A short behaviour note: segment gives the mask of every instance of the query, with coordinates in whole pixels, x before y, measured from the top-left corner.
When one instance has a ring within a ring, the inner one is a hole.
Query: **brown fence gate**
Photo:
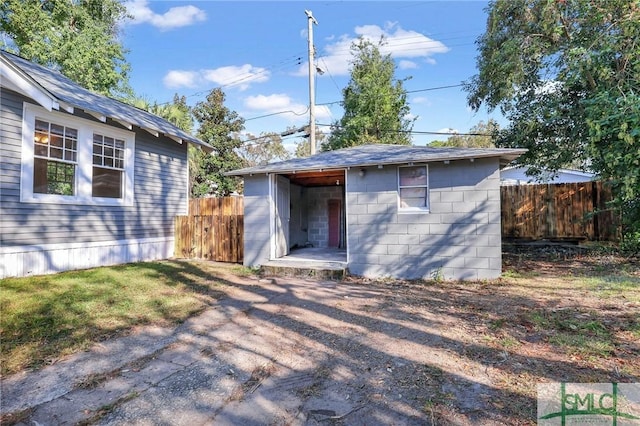
[[[243,236],[244,232],[243,211],[243,197],[226,197],[222,198],[213,198],[191,199],[189,203],[189,216],[175,216],[175,257],[180,258],[198,258],[217,261],[239,263],[243,261]]]
[[[619,221],[614,212],[608,209],[607,203],[612,200],[612,194],[609,186],[600,182],[585,182],[581,183],[527,185],[501,186],[502,238],[542,240],[541,239],[578,239],[609,241],[617,241],[619,236]]]

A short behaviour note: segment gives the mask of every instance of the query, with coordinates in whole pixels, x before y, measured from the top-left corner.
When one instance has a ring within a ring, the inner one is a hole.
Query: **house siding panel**
[[[354,274],[373,277],[386,276],[409,279],[434,278],[474,280],[496,278],[501,274],[500,207],[495,200],[499,199],[500,183],[498,158],[488,158],[471,161],[451,161],[448,165],[441,162],[429,164],[429,190],[430,212],[398,213],[397,167],[367,168],[363,177],[359,175],[359,169],[349,171],[347,192],[349,269]]]
[[[0,257],[5,256],[5,262],[32,263],[33,268],[27,267],[27,273],[45,273],[65,269],[59,265],[48,269],[46,265],[38,266],[42,262],[26,258],[19,260],[9,254],[28,252],[30,257],[41,256],[37,253],[55,246],[57,250],[67,250],[64,245],[84,243],[83,250],[95,243],[112,242],[109,249],[96,247],[93,256],[107,263],[118,263],[117,259],[146,259],[144,255],[166,257],[171,256],[174,231],[173,223],[175,215],[186,214],[188,193],[187,182],[187,146],[164,137],[156,137],[142,130],[135,130],[134,202],[132,206],[105,206],[66,204],[22,203],[20,199],[20,181],[22,145],[21,134],[23,103],[29,101],[14,92],[3,89],[0,96],[0,120],[2,124],[2,139],[0,147]],[[26,269],[6,265],[4,274]],[[85,265],[96,266],[95,262],[87,261]],[[74,268],[73,260],[67,267]]]

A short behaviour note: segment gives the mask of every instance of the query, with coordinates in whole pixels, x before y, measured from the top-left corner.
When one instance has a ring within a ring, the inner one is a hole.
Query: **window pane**
[[[93,141],[93,153],[94,155],[93,164],[109,167],[115,167],[120,169],[124,169],[124,157],[125,141],[123,140],[97,134],[94,134]]]
[[[427,188],[400,188],[400,203],[401,207],[427,207]]]
[[[50,150],[50,156],[51,158],[62,159],[63,157],[63,153],[62,149],[52,147]]]
[[[426,166],[418,166],[416,167],[399,167],[400,182],[400,186],[427,186],[427,181]]]
[[[99,168],[101,167],[93,167],[93,180],[92,197],[122,198],[122,190],[123,172],[118,170]]]
[[[46,145],[36,144],[34,148],[34,154],[38,156],[42,156],[47,157],[48,155],[48,146]]]
[[[58,136],[52,136],[51,139],[50,143],[52,146],[59,147],[63,147],[63,138],[62,138]]]
[[[45,145],[49,143],[49,138],[47,133],[40,132],[36,132],[34,138],[34,142],[37,144],[43,144]]]
[[[69,138],[73,139],[77,139],[77,130],[72,128],[66,128],[66,137]]]
[[[47,133],[49,132],[49,123],[40,120],[36,120],[35,123],[35,127],[36,131],[41,131]]]
[[[66,195],[74,195],[75,165],[71,164],[58,162],[50,160],[34,158],[34,185],[33,192],[36,193]]]
[[[51,123],[51,129],[50,131],[52,135],[63,136],[64,136],[64,126],[59,125]]]

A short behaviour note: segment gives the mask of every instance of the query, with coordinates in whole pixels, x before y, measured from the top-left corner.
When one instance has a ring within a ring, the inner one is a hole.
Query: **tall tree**
[[[249,141],[244,143],[238,150],[239,155],[243,160],[245,166],[250,167],[248,166],[264,165],[275,160],[284,160],[289,159],[291,155],[284,146],[282,142],[282,137],[276,133],[263,133],[258,137],[248,134]]]
[[[244,128],[244,119],[224,105],[225,99],[225,94],[219,87],[211,91],[205,101],[197,103],[193,110],[194,116],[199,125],[197,136],[202,140],[210,144],[214,151],[210,154],[201,151],[197,152],[198,169],[194,171],[193,184],[191,192],[194,197],[201,197],[206,195],[225,196],[241,189],[240,180],[235,177],[224,176],[225,172],[239,168],[243,166],[243,160],[236,151],[243,145],[239,135]]]
[[[127,18],[125,5],[117,0],[6,0],[0,3],[0,30],[4,36],[0,41],[0,47],[18,54],[27,59],[55,69],[88,89],[110,96],[122,97],[132,94],[128,82],[129,65],[125,57],[125,51],[118,39],[118,25]]]
[[[555,170],[576,160],[612,182],[616,189],[619,205],[626,209],[625,214],[635,210],[635,222],[640,222],[640,162],[640,1],[632,0],[587,1],[581,0],[492,0],[488,7],[487,30],[479,39],[478,74],[467,83],[469,105],[477,111],[484,103],[490,110],[499,107],[511,124],[501,131],[496,142],[497,146],[524,147],[530,150],[520,160],[538,170],[545,168]]]
[[[380,48],[385,43],[383,38],[377,45],[361,38],[352,44],[351,80],[343,91],[342,105],[344,109],[344,117],[332,124],[332,132],[327,142],[322,146],[324,150],[331,150],[358,145],[376,143],[399,144],[411,144],[411,132],[415,119],[407,118],[410,110],[407,100],[407,93],[403,86],[404,80],[395,79],[395,63],[390,55],[381,55]]]
[[[309,126],[306,126],[307,135],[306,135],[295,142],[295,147],[294,156],[297,158],[302,158],[311,156],[310,147],[309,130]],[[316,144],[319,146],[323,146],[327,138],[326,134],[316,127]]]
[[[493,140],[499,130],[499,124],[494,120],[490,118],[487,123],[481,121],[470,129],[469,133],[464,135],[455,135],[451,136],[445,141],[435,141],[430,143],[429,146],[436,147],[447,147],[470,148],[490,148],[495,147]]]
[[[173,101],[169,103],[160,104],[141,97],[127,99],[127,102],[138,108],[143,109],[162,117],[189,134],[193,133],[194,119],[190,108],[186,102],[186,97],[174,94]],[[205,154],[200,148],[189,144],[188,149],[189,175],[189,184],[190,192],[192,193],[197,184],[196,177],[203,175],[203,161]]]

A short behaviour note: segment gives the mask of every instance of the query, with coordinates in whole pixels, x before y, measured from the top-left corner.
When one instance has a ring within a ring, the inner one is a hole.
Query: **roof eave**
[[[386,166],[398,164],[418,163],[429,163],[441,161],[448,161],[467,160],[473,158],[485,158],[498,157],[502,164],[507,164],[516,159],[527,151],[526,149],[515,149],[511,152],[491,153],[470,153],[465,155],[443,156],[437,158],[419,159],[412,161],[399,161],[395,160],[379,161],[375,161],[352,164],[345,164],[330,166],[300,167],[300,168],[293,167],[283,168],[264,166],[262,167],[241,169],[224,173],[228,176],[242,176],[258,174],[268,174],[272,173],[283,174],[287,174],[311,172],[337,170],[343,170],[351,168],[367,167]]]
[[[15,88],[20,93],[32,99],[48,111],[56,110],[60,110],[60,101],[52,94],[45,89],[21,69],[15,65],[3,55],[0,53],[0,74],[3,80],[5,79],[12,85],[11,89]]]

